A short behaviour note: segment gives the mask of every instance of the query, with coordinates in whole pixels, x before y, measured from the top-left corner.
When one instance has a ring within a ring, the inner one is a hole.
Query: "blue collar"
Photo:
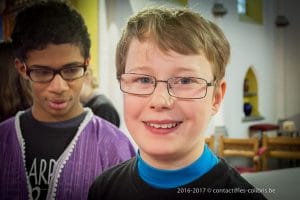
[[[175,188],[189,183],[197,179],[202,176],[215,166],[218,162],[218,159],[214,153],[205,145],[204,150],[201,156],[194,162],[188,166],[180,169],[172,170],[164,170],[155,168],[149,165],[143,161],[139,153],[138,152],[137,159],[138,157],[137,163],[138,171],[141,178],[147,183],[152,186],[156,188],[160,188],[164,189]]]

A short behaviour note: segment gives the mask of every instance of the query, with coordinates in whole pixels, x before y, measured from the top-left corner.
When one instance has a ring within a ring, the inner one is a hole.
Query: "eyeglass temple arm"
[[[208,87],[213,86],[215,86],[215,81],[214,81],[207,83],[207,85]]]

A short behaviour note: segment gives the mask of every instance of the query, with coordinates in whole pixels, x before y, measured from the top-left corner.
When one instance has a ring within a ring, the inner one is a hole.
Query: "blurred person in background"
[[[28,81],[21,78],[15,67],[14,62],[14,58],[13,54],[12,45],[10,41],[0,42],[0,123],[6,119],[13,116],[20,110],[24,110],[27,108],[29,108],[32,103],[31,91],[30,86]]]
[[[110,122],[118,127],[120,127],[120,118],[118,112],[110,100],[104,95],[99,93],[97,89],[99,85],[96,78],[94,77],[93,72],[91,68],[88,68],[86,74],[84,78],[84,82],[82,90],[81,89],[80,99],[84,107],[88,107],[91,108],[94,114]]]

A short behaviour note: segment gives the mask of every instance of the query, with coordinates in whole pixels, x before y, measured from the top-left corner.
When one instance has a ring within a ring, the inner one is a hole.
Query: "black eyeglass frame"
[[[44,81],[37,81],[32,79],[31,74],[32,70],[33,71],[37,69],[32,69],[28,67],[28,66],[24,61],[23,64],[24,64],[27,76],[29,77],[31,81],[39,83],[48,83],[52,81],[57,74],[58,74],[66,81],[72,81],[83,77],[84,76],[87,69],[87,65],[85,60],[83,64],[78,64],[77,66],[71,67],[65,67],[65,66],[59,69],[54,69],[50,67],[46,67],[42,68],[53,72],[52,74],[52,78],[50,80]],[[83,68],[84,70],[84,72],[82,76],[70,79],[66,78],[62,75],[61,71],[70,68],[76,68],[74,67],[79,68]]]
[[[181,99],[201,99],[206,97],[207,93],[207,88],[210,87],[215,86],[216,84],[216,80],[209,82],[205,79],[198,77],[190,77],[192,76],[186,77],[182,77],[180,76],[176,77],[172,77],[166,80],[157,80],[156,77],[149,75],[145,74],[133,73],[124,73],[118,76],[117,75],[118,82],[119,80],[120,90],[124,93],[135,95],[145,95],[145,96],[153,94],[157,86],[157,83],[160,82],[166,83],[167,87],[168,94],[173,97]],[[205,94],[204,96],[199,98],[199,97],[188,98],[186,97],[180,97],[173,95],[170,93],[170,89],[168,85],[170,84],[169,81],[170,80],[175,78],[193,78],[200,79],[204,81],[205,81],[206,85],[205,90]],[[155,83],[153,89],[151,93],[143,94],[132,93],[124,91],[122,87],[121,80],[121,76],[124,74],[130,74],[141,75],[149,77],[154,79]]]

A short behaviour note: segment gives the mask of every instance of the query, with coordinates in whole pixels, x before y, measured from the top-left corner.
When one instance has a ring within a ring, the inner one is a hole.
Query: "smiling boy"
[[[80,94],[90,59],[90,39],[82,17],[75,9],[65,3],[53,1],[33,5],[25,9],[18,14],[12,36],[13,45],[16,56],[15,65],[22,77],[30,81],[32,92],[33,104],[30,109],[18,112],[16,116],[0,124],[0,199],[83,199],[87,198],[89,186],[101,172],[110,167],[128,159],[135,155],[135,151],[127,138],[117,127],[94,115],[90,109],[84,109],[80,102]]]
[[[247,189],[254,189],[251,185],[206,146],[204,140],[204,133],[212,116],[217,113],[226,91],[225,70],[230,54],[230,46],[222,31],[214,24],[196,13],[186,9],[148,8],[138,13],[130,18],[117,47],[116,59],[117,73],[121,89],[124,94],[124,112],[126,124],[129,131],[139,148],[138,156],[106,171],[95,181],[89,192],[89,199],[221,199],[231,196],[239,197],[243,199],[264,199],[263,195],[256,193],[249,193]]]

